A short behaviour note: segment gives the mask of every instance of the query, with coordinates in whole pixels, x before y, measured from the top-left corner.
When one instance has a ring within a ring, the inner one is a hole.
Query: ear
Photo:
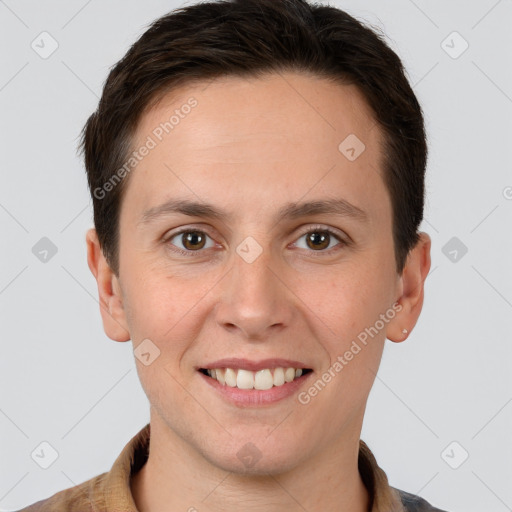
[[[399,285],[401,292],[397,300],[402,308],[389,324],[386,333],[386,337],[393,342],[402,342],[407,338],[415,325],[422,309],[424,296],[424,283],[430,269],[431,263],[430,251],[431,249],[431,238],[427,233],[421,232],[420,239],[414,248],[410,251],[402,274],[399,279]]]
[[[106,335],[114,341],[123,342],[130,340],[130,335],[128,331],[121,290],[118,279],[113,272],[107,262],[100,247],[100,245],[95,228],[91,228],[86,232],[87,256],[88,265],[97,282],[99,298],[100,311],[102,318],[103,325]]]

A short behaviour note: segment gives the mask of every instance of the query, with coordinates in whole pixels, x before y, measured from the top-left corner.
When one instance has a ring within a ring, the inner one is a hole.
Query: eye
[[[194,253],[198,253],[205,249],[209,249],[215,247],[215,243],[212,239],[204,230],[189,228],[171,234],[163,241],[173,252],[187,256],[194,256]],[[302,249],[309,249],[309,252],[331,253],[333,247],[340,246],[340,248],[348,244],[337,231],[321,226],[312,226],[299,237],[299,241],[304,238],[305,240],[302,245],[298,242],[292,245]]]
[[[202,249],[207,249],[213,247],[215,244],[208,234],[203,231],[196,229],[186,229],[173,234],[166,239],[166,243],[169,243],[171,250],[175,251],[181,254],[191,255],[190,253],[198,252]],[[210,245],[207,245],[207,237],[211,241]],[[171,242],[177,238],[177,243]],[[176,245],[175,243],[181,244],[181,247]]]
[[[299,239],[305,238],[305,243],[302,247],[297,243],[293,244],[300,248],[311,249],[315,252],[330,252],[333,246],[339,245],[343,246],[347,244],[338,233],[331,229],[319,226],[310,228],[307,232],[303,233]],[[334,243],[336,240],[338,244]]]

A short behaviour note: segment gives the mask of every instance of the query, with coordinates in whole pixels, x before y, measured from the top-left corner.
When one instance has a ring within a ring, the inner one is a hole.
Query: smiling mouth
[[[266,390],[284,385],[300,378],[313,371],[307,368],[279,367],[274,368],[270,368],[253,371],[242,369],[225,368],[211,369],[206,369],[202,368],[198,370],[205,375],[217,381],[224,386],[246,390],[256,389],[257,390]]]

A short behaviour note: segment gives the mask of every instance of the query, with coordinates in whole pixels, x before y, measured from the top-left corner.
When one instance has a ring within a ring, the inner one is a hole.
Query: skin
[[[425,232],[409,255],[403,275],[396,274],[392,230],[391,202],[381,174],[381,132],[358,88],[299,73],[289,72],[250,79],[230,77],[175,90],[141,117],[133,148],[139,147],[153,130],[193,95],[199,104],[140,162],[130,176],[120,212],[120,276],[114,275],[102,254],[94,228],[87,233],[88,264],[97,281],[104,330],[111,339],[121,342],[132,340],[134,349],[147,337],[160,349],[160,356],[147,366],[136,359],[138,375],[150,402],[151,448],[148,462],[130,483],[137,506],[142,512],[190,509],[231,512],[235,510],[296,511],[334,510],[356,512],[368,511],[368,493],[357,470],[359,440],[367,400],[378,369],[386,339],[401,343],[414,326],[422,309],[425,279],[430,268],[430,238]],[[306,389],[348,350],[358,335],[397,303],[402,308],[307,405],[300,404],[296,395],[260,408],[241,408],[227,402],[206,385],[196,367],[223,357],[238,357],[256,360],[278,356],[305,362],[316,374]],[[367,222],[330,214],[318,214],[277,222],[273,215],[287,202],[328,199],[343,198],[367,213]],[[174,197],[204,201],[228,211],[232,216],[223,221],[174,213],[150,223],[140,223],[144,211]],[[356,134],[367,148],[355,161],[349,161],[337,148],[349,134]],[[263,251],[253,263],[247,263],[235,250],[248,235],[255,239]],[[207,244],[183,245],[183,236],[169,237],[181,227],[205,230]],[[341,234],[319,248],[307,244],[306,232],[331,228]],[[257,447],[261,457],[251,469],[243,466],[236,453],[249,441]],[[175,247],[194,253],[189,257],[172,252],[170,239]]]

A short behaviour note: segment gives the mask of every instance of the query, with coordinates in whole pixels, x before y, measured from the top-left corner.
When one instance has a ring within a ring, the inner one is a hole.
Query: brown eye
[[[294,245],[302,249],[308,250],[309,252],[324,253],[329,254],[349,244],[338,233],[330,229],[322,227],[313,227],[302,234]]]
[[[188,229],[175,233],[167,238],[166,243],[171,250],[180,254],[190,255],[196,252],[203,252],[202,249],[207,249],[213,247],[215,244],[209,235],[200,230]]]
[[[312,249],[318,249],[322,250],[329,246],[330,238],[330,234],[326,231],[315,231],[306,234],[306,242],[308,246]]]
[[[206,238],[205,239],[204,233],[197,231],[191,231],[182,233],[182,240],[183,246],[187,249],[191,250],[200,249],[204,247]]]

